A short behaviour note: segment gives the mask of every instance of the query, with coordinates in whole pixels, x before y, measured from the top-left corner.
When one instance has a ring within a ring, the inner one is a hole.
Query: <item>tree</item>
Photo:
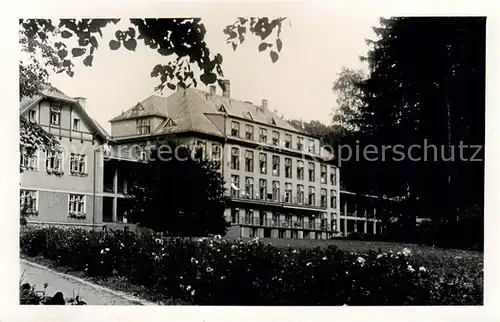
[[[413,145],[421,146],[420,150],[412,152],[413,159],[420,157],[418,161],[409,159],[407,154],[404,160],[394,161],[395,154],[389,152],[385,162],[374,162],[372,169],[376,173],[377,191],[391,196],[401,196],[405,197],[406,211],[411,213],[410,223],[416,215],[452,220],[456,217],[457,209],[464,209],[473,204],[483,204],[484,192],[484,149],[476,157],[483,161],[475,162],[459,160],[457,150],[452,161],[446,159],[461,143],[468,146],[484,146],[485,68],[485,18],[411,18],[402,17],[381,20],[380,27],[374,28],[378,40],[367,40],[372,47],[364,59],[369,62],[370,76],[363,84],[363,103],[360,110],[360,130],[365,136],[366,142],[377,146],[388,145],[393,146],[400,145],[407,149]],[[430,159],[424,160],[424,141],[429,145],[435,145],[438,149],[436,159],[431,149]],[[476,154],[476,149],[467,149],[462,156],[469,159]]]
[[[337,97],[336,100],[337,106],[334,110],[334,114],[332,120],[334,124],[342,127],[351,132],[357,129],[357,126],[359,122],[359,109],[362,105],[363,93],[361,85],[366,76],[363,70],[359,69],[358,70],[342,67],[341,71],[333,85],[332,90]]]
[[[137,223],[144,227],[176,236],[202,237],[211,234],[225,235],[227,229],[229,225],[223,215],[227,204],[223,178],[217,171],[219,163],[201,159],[201,151],[192,149],[173,141],[159,141],[150,147],[148,154],[148,161],[133,169],[131,178],[130,201],[128,218],[130,222]]]

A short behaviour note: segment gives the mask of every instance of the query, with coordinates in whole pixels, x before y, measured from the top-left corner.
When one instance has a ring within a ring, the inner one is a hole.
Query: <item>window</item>
[[[245,153],[245,170],[248,172],[253,172],[254,164],[254,155],[253,151],[250,151],[248,149]]]
[[[279,214],[275,213],[273,213],[272,218],[272,222],[273,226],[276,226],[278,224],[279,220]]]
[[[267,129],[263,128],[260,128],[259,139],[259,141],[263,143],[267,143]]]
[[[239,149],[235,147],[234,146],[231,150],[231,169],[235,170],[239,170]]]
[[[298,160],[297,163],[297,179],[300,180],[304,180],[304,161]]]
[[[337,192],[335,190],[331,190],[330,201],[330,207],[336,209],[337,207]]]
[[[276,131],[272,131],[272,144],[276,146],[279,146],[279,139],[280,133]]]
[[[234,136],[239,137],[240,125],[238,122],[232,121],[231,126],[231,135]]]
[[[301,137],[297,137],[297,150],[302,151],[303,151],[304,147],[303,144],[303,140],[305,140]]]
[[[286,234],[285,235],[286,231],[287,230],[281,229],[279,231],[279,238],[285,238]]]
[[[334,167],[330,167],[330,183],[331,185],[335,185],[337,184],[336,173],[336,168]]]
[[[292,216],[290,214],[286,214],[285,217],[285,222],[287,226],[287,227],[291,227],[292,225]]]
[[[73,126],[72,130],[75,131],[79,131],[80,129],[80,120],[75,118],[74,120],[73,118]]]
[[[324,184],[326,184],[327,178],[327,169],[326,165],[321,165],[320,168],[320,182]]]
[[[335,218],[335,216],[332,212],[331,217],[331,230],[335,232],[337,232],[337,222]]]
[[[85,195],[70,194],[69,197],[69,211],[70,215],[78,215],[85,214]]]
[[[308,205],[313,206],[315,205],[315,187],[309,187],[308,196]]]
[[[237,208],[232,208],[231,211],[231,223],[234,224],[238,224],[239,222],[239,209]]]
[[[304,200],[304,186],[302,185],[297,185],[297,203],[302,204],[303,204]]]
[[[251,209],[247,209],[243,210],[245,211],[245,224],[253,224],[253,210]]]
[[[275,176],[279,176],[280,161],[280,157],[278,156],[273,155],[272,158],[272,175]]]
[[[308,147],[308,152],[311,153],[315,153],[315,144],[314,140],[310,139],[309,138]]]
[[[254,127],[251,125],[246,125],[245,138],[248,140],[253,140],[254,138]]]
[[[290,183],[285,183],[285,202],[290,203],[292,202],[292,184]]]
[[[238,175],[231,175],[231,196],[234,197],[239,197],[240,184]]]
[[[140,118],[136,120],[136,124],[137,134],[149,134],[150,132],[150,119],[148,118]]]
[[[260,158],[259,162],[260,172],[262,174],[266,174],[267,172],[267,154],[265,153],[260,153]]]
[[[253,199],[254,193],[254,182],[253,178],[250,177],[246,177],[245,182],[245,197],[252,199]]]
[[[86,174],[86,155],[71,153],[70,160],[70,173],[73,175],[81,175]]]
[[[321,197],[320,201],[321,207],[322,207],[326,208],[327,206],[327,190],[322,188],[320,191],[320,195]]]
[[[61,173],[62,175],[63,167],[63,152],[61,151],[48,151],[46,155],[46,171],[50,173]]]
[[[298,218],[298,222],[299,228],[304,228],[304,218],[303,216],[299,216]]]
[[[219,166],[217,167],[220,167],[221,157],[221,146],[217,144],[212,144],[212,161],[215,162],[219,163]]]
[[[53,125],[60,125],[61,111],[60,107],[52,106],[51,105],[50,118],[50,124]]]
[[[28,116],[28,120],[32,122],[36,122],[37,120],[37,111],[35,109],[31,109],[30,111],[29,109]]]
[[[279,181],[273,181],[273,191],[272,196],[274,201],[279,201],[280,189],[280,185]]]
[[[35,214],[38,210],[38,192],[33,190],[20,190],[20,206],[21,210],[23,210],[28,214]]]
[[[263,179],[260,179],[259,182],[259,197],[262,201],[263,200],[267,199],[267,180]]]
[[[314,182],[315,180],[315,164],[313,162],[309,162],[308,170],[309,176],[309,180],[310,182]]]
[[[38,166],[39,152],[40,151],[36,150],[29,156],[26,150],[23,150],[20,157],[21,157],[21,168],[24,170],[36,171],[38,170]]]
[[[292,178],[292,159],[290,158],[285,158],[285,177],[288,178]]]
[[[285,134],[285,148],[292,148],[292,136],[289,134]]]
[[[204,141],[198,140],[196,143],[196,149],[197,157],[200,156],[204,161],[206,154],[206,142]],[[198,154],[199,152],[199,156]]]

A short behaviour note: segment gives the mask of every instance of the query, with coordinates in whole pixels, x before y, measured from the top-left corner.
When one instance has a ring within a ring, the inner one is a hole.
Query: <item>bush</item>
[[[467,274],[465,270],[446,272],[425,267],[405,250],[398,254],[372,252],[361,254],[344,252],[333,246],[313,249],[282,249],[255,240],[248,242],[239,241],[231,242],[219,238],[195,240],[163,237],[153,234],[136,235],[132,233],[120,231],[98,232],[79,229],[44,228],[32,228],[21,231],[21,252],[30,256],[41,255],[60,264],[86,271],[90,276],[123,276],[134,282],[177,299],[194,304],[227,305],[458,305],[482,304],[482,275]]]

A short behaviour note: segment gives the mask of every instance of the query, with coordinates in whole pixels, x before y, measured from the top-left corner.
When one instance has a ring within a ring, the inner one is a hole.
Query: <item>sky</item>
[[[226,41],[226,36],[222,31],[225,26],[234,22],[241,13],[227,11],[214,13],[208,8],[205,14],[199,15],[207,30],[205,40],[212,51],[222,53],[224,76],[231,81],[231,98],[259,103],[267,98],[269,108],[288,118],[321,121],[329,125],[336,103],[332,88],[332,84],[343,66],[351,68],[366,68],[365,63],[360,62],[359,57],[366,54],[369,48],[364,39],[375,37],[371,27],[378,26],[379,17],[362,11],[353,10],[351,14],[345,11],[337,13],[325,7],[305,5],[298,5],[285,13],[289,22],[285,22],[281,35],[283,46],[279,60],[273,64],[267,51],[260,53],[257,48],[260,41],[255,37],[249,37],[235,52]],[[139,43],[135,52],[124,50],[110,51],[108,43],[117,28],[129,26],[127,18],[122,20],[117,26],[107,27],[94,58],[92,67],[86,67],[79,61],[75,61],[75,74],[72,78],[64,74],[51,75],[50,80],[53,85],[72,97],[87,97],[87,112],[110,132],[109,120],[153,94],[168,96],[172,93],[167,87],[162,94],[154,91],[154,87],[159,84],[159,80],[150,77],[151,70],[158,63],[167,63],[169,58],[163,56]],[[208,89],[200,81],[198,87],[204,90]],[[217,88],[218,94],[222,90]]]

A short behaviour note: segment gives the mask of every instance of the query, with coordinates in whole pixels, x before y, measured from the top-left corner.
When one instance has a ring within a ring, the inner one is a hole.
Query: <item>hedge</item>
[[[477,274],[445,274],[416,262],[408,248],[396,253],[371,252],[360,254],[341,251],[334,246],[311,249],[283,249],[254,240],[249,242],[237,241],[230,242],[220,238],[192,240],[168,238],[152,234],[137,235],[129,232],[119,231],[98,232],[81,229],[66,229],[53,227],[39,228],[28,227],[22,230],[20,241],[21,252],[28,256],[41,256],[93,276],[122,276],[132,282],[166,294],[172,298],[199,305],[479,305],[483,302],[482,277]]]

